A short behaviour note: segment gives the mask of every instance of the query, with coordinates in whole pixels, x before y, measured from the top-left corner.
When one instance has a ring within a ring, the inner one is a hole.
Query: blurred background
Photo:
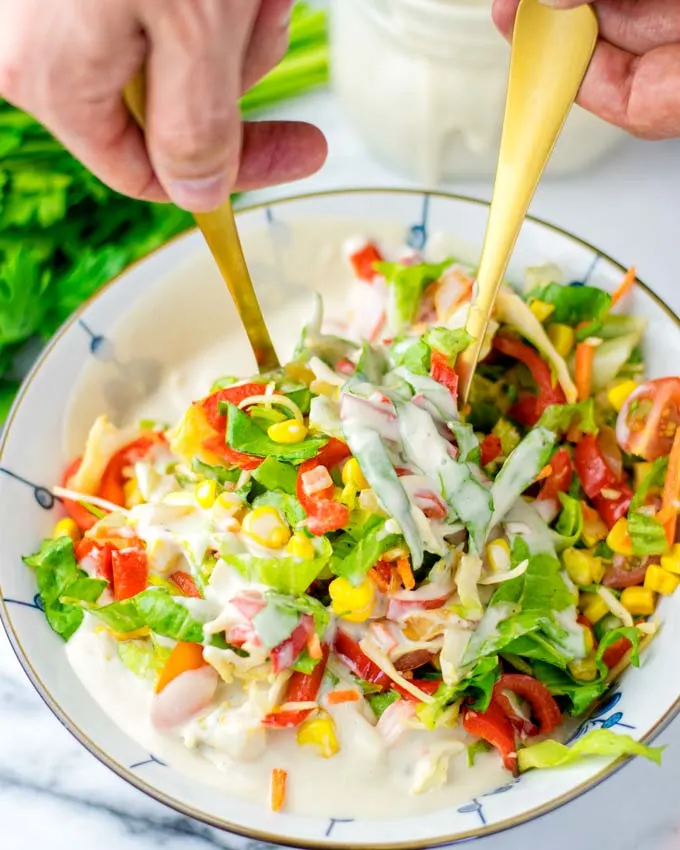
[[[491,0],[328,0],[324,2],[297,2],[293,15],[290,48],[283,62],[241,100],[246,117],[296,117],[318,123],[330,138],[330,161],[319,177],[268,191],[267,197],[341,185],[415,185],[426,188],[445,187],[484,197],[489,197],[502,119],[509,49],[490,21]],[[23,376],[43,344],[78,306],[128,265],[192,225],[189,215],[175,208],[134,201],[117,195],[98,181],[29,116],[0,100],[0,424],[4,419]],[[643,215],[644,205],[631,206],[642,182],[646,192],[652,181],[664,181],[666,190],[679,183],[677,169],[646,171],[642,159],[677,157],[676,143],[655,146],[623,138],[621,132],[577,108],[573,111],[547,172],[553,182],[550,209],[576,211],[576,202],[596,204],[606,191],[606,209],[621,213],[620,201],[631,205],[629,216]],[[591,171],[606,176],[606,164],[623,147],[616,167],[626,176],[626,192],[619,198],[620,181],[610,176],[607,183],[589,183]],[[658,229],[650,228],[650,238],[659,237]],[[568,226],[558,213],[553,219]]]

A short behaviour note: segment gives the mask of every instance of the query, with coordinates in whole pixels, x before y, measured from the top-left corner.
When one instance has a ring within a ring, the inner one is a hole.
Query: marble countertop
[[[179,815],[126,784],[86,752],[54,718],[27,681],[3,633],[0,637],[0,849],[5,850],[71,850],[75,846],[105,850],[198,850],[255,847],[253,843],[227,835]],[[605,162],[586,175],[544,183],[537,196],[532,212],[587,239],[625,264],[637,264],[640,277],[646,281],[676,309],[680,311],[680,286],[676,256],[680,211],[680,142],[649,144],[628,140]],[[641,761],[634,762],[597,789],[540,820],[474,843],[479,850],[517,850],[548,846],[553,850],[592,850],[610,846],[622,850],[675,850],[680,847],[680,812],[676,803],[680,777],[680,719],[662,735],[659,742],[668,745],[662,769]],[[344,119],[332,95],[319,92],[279,111],[281,116],[305,118],[320,124],[329,138],[331,153],[323,173],[299,185],[256,194],[272,198],[298,191],[354,185],[410,185],[372,160]],[[459,183],[446,188],[481,197],[490,196],[489,182]]]

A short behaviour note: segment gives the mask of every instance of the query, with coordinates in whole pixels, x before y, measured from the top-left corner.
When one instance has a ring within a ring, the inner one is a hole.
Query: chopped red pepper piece
[[[588,434],[583,436],[576,446],[574,452],[574,466],[586,494],[592,501],[599,514],[609,528],[613,527],[618,519],[626,515],[633,495],[627,484],[618,478],[608,465],[596,439],[593,435]],[[610,490],[617,495],[610,498],[601,491]]]
[[[290,668],[298,658],[307,644],[309,638],[314,632],[314,620],[310,614],[302,615],[298,624],[293,630],[290,636],[269,652],[272,665],[272,669],[275,674]]]
[[[549,477],[544,480],[537,498],[547,500],[558,500],[559,494],[568,492],[571,483],[573,472],[572,461],[569,453],[566,448],[560,448],[553,456],[549,463],[552,471]]]
[[[367,243],[366,245],[351,255],[349,259],[355,274],[360,279],[370,283],[377,275],[374,264],[383,260],[381,253],[374,243]]]
[[[450,366],[447,357],[439,351],[432,349],[431,356],[430,377],[448,389],[453,399],[454,403],[457,403],[458,376],[454,369]]]
[[[125,506],[125,495],[124,490],[125,478],[123,474],[124,469],[143,459],[153,446],[164,441],[163,434],[156,432],[149,432],[142,435],[115,453],[109,461],[103,474],[98,494],[101,498],[120,506]]]
[[[79,503],[70,499],[64,498],[62,500],[65,509],[69,515],[83,532],[92,528],[98,520],[96,516]],[[63,473],[61,482],[63,487],[68,488],[70,479],[75,475],[81,465],[82,459],[80,457],[73,460],[66,468]]]
[[[609,498],[601,494],[593,499],[593,504],[601,517],[609,529],[613,528],[617,521],[628,514],[631,501],[633,497],[633,493],[626,483],[619,481],[614,488],[619,494],[616,498]]]
[[[305,491],[303,480],[304,475],[320,466],[325,466],[329,470],[351,456],[351,452],[346,444],[335,438],[331,438],[317,456],[301,464],[298,470],[296,486],[296,495],[307,515],[306,526],[311,533],[319,536],[331,531],[340,529],[347,525],[350,517],[350,511],[347,506],[338,502],[333,499],[334,488],[331,484],[326,488],[309,496]]]
[[[237,406],[242,401],[251,396],[264,394],[266,390],[266,385],[258,383],[249,383],[220,389],[198,403],[204,410],[209,424],[217,431],[222,434],[226,433],[227,416],[219,413],[219,406],[221,402],[228,402]]]
[[[537,424],[540,418],[538,411],[538,399],[534,396],[525,394],[520,396],[519,400],[510,407],[508,413],[511,418],[517,422],[527,427],[532,427]]]
[[[316,700],[318,695],[328,659],[329,647],[325,644],[322,649],[322,657],[314,668],[311,674],[294,671],[288,682],[283,703],[308,702]],[[288,728],[300,725],[311,713],[311,708],[301,710],[288,710],[281,712],[274,712],[265,716],[262,722],[268,727],[281,728]]]
[[[117,550],[112,551],[112,565],[114,598],[118,601],[129,599],[146,589],[148,574],[148,563],[146,553],[138,549],[129,549]]]
[[[339,628],[336,634],[334,644],[334,651],[356,676],[365,681],[378,686],[383,690],[388,689],[392,684],[390,679],[361,649],[359,645],[352,637]]]
[[[527,422],[522,424],[533,425],[548,406],[556,404],[564,404],[567,400],[558,382],[554,385],[549,365],[539,356],[535,349],[515,338],[501,334],[496,336],[493,343],[494,348],[501,353],[520,361],[529,369],[538,388],[538,394],[536,398],[535,413],[536,418],[534,422]],[[511,410],[511,416],[513,408],[526,415],[529,411],[519,407],[523,402],[522,398]]]
[[[182,592],[184,596],[196,598],[201,598],[201,594],[192,576],[188,573],[184,571],[175,571],[169,578]]]
[[[493,698],[486,712],[479,712],[468,708],[463,711],[463,727],[469,733],[486,741],[498,750],[502,758],[505,768],[515,775],[517,774],[517,758],[514,732],[511,722],[497,702]]]
[[[507,714],[514,714],[512,707],[504,691],[508,690],[525,700],[531,705],[532,713],[537,720],[540,734],[547,735],[562,723],[562,715],[557,703],[544,684],[533,677],[525,674],[503,674],[494,687],[494,699]]]
[[[481,465],[485,466],[498,458],[502,453],[502,447],[500,438],[493,434],[489,434],[483,438],[480,444],[481,458]]]
[[[632,648],[632,644],[627,638],[621,637],[607,648],[603,654],[602,659],[606,666],[611,669],[617,666],[626,654]]]
[[[84,538],[76,544],[75,551],[76,558],[80,564],[86,557],[94,566],[97,574],[108,581],[111,586],[113,583],[112,554],[115,548],[112,544],[106,543],[102,545],[89,538]]]

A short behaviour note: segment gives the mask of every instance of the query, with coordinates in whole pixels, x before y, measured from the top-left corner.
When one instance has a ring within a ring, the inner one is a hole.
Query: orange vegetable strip
[[[591,393],[592,377],[594,353],[594,347],[585,341],[577,345],[575,356],[575,382],[578,394],[579,401],[584,401],[588,399]]]
[[[273,768],[271,778],[271,809],[274,811],[280,811],[284,805],[285,799],[286,789],[287,771],[279,768]]]
[[[206,665],[203,655],[203,646],[195,643],[178,642],[172,650],[155,686],[155,692],[160,693],[167,685],[181,674],[190,670],[198,669]]]
[[[412,590],[416,584],[409,559],[405,557],[400,557],[397,561],[397,571],[405,589]]]
[[[348,702],[358,701],[359,695],[357,691],[352,689],[345,690],[337,690],[329,692],[327,696],[327,701],[329,705],[335,705]]]
[[[663,521],[669,545],[673,545],[675,539],[678,510],[680,506],[680,428],[676,428],[675,434],[670,454],[669,459],[662,499],[662,509]]]
[[[629,268],[622,282],[612,295],[612,304],[614,305],[624,297],[634,286],[636,279],[636,267],[633,266]]]

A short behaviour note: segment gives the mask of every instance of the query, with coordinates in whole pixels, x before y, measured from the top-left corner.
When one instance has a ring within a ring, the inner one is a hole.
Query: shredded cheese
[[[480,579],[478,583],[482,585],[491,585],[501,583],[505,581],[513,579],[525,573],[528,567],[529,563],[528,559],[523,561],[517,566],[510,570],[486,576]]]
[[[414,685],[397,671],[394,665],[390,660],[378,646],[373,639],[368,636],[361,640],[359,645],[364,654],[387,674],[390,679],[417,699],[428,704],[433,701],[433,697],[423,691]]]
[[[626,627],[632,627],[634,624],[632,616],[629,611],[625,608],[609,589],[603,587],[599,587],[597,592],[608,608],[611,613],[621,620]]]
[[[293,415],[300,424],[304,424],[304,417],[299,407],[291,400],[284,396],[279,394],[273,393],[269,394],[254,395],[242,400],[238,405],[239,409],[243,409],[250,406],[261,404],[268,408],[272,405],[276,405],[287,408]]]
[[[85,506],[90,505],[100,508],[109,512],[114,512],[129,515],[130,512],[124,508],[109,501],[95,496],[58,486],[53,486],[52,491],[53,495],[83,504]]]

